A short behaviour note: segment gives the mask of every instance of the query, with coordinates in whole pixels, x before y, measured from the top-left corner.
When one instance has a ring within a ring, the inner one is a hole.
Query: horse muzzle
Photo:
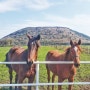
[[[81,65],[77,63],[74,63],[74,66],[77,68]]]
[[[28,66],[31,66],[33,63],[33,61],[27,61]]]

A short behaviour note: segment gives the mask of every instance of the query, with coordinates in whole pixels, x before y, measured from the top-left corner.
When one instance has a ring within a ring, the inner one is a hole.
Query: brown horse
[[[10,85],[12,82],[12,71],[14,70],[16,73],[15,83],[22,83],[25,78],[28,78],[28,83],[33,83],[35,77],[36,69],[36,65],[32,63],[34,62],[32,61],[36,61],[37,60],[38,50],[38,49],[40,45],[39,39],[40,41],[40,35],[38,35],[35,37],[33,37],[28,34],[27,33],[28,40],[29,38],[28,44],[28,48],[26,49],[19,47],[15,47],[11,48],[9,52],[6,54],[6,61],[8,62],[12,61],[10,62],[16,62],[21,61],[21,62],[25,61],[28,63],[26,64],[11,64],[7,65],[9,64],[5,65],[9,68],[10,80]],[[22,90],[22,88],[20,85],[19,87],[15,87],[15,90],[18,90],[16,89],[21,90]],[[31,86],[28,86],[28,90],[31,90]],[[12,90],[12,87],[10,87],[10,90]]]
[[[80,57],[81,47],[80,49],[81,40],[78,41],[78,43],[74,42],[71,40],[70,39],[70,43],[71,47],[70,47],[65,50],[67,51],[61,54],[60,55],[59,51],[55,50],[49,51],[46,56],[46,61],[72,61],[75,63],[71,64],[46,64],[46,66],[48,77],[48,82],[50,82],[50,71],[53,73],[52,78],[52,82],[54,82],[55,77],[57,74],[58,78],[58,82],[60,82],[60,83],[64,81],[66,79],[68,79],[69,82],[73,82],[74,80],[74,76],[76,73],[76,68],[80,66]],[[58,85],[58,90],[62,90],[61,85]],[[69,85],[68,90],[72,90],[72,85]],[[54,86],[52,86],[52,90],[54,90]],[[47,90],[49,90],[49,86],[48,85]]]

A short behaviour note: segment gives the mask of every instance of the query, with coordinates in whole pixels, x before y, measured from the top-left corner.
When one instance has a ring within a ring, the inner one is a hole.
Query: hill
[[[68,44],[70,39],[75,40],[81,39],[83,43],[90,43],[90,37],[81,33],[75,31],[66,27],[28,27],[24,28],[8,35],[4,37],[0,40],[0,45],[6,44],[7,46],[7,44],[14,45],[26,45],[28,38],[26,37],[26,33],[31,33],[29,34],[33,36],[39,34],[41,35],[41,43],[44,44]]]

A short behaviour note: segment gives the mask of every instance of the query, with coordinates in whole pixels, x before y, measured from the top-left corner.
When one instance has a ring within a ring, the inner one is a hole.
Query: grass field
[[[81,64],[77,71],[77,73],[75,77],[75,80],[73,81],[78,82],[83,82],[81,81],[86,82],[90,82],[90,64]],[[0,83],[9,83],[9,76],[7,67],[4,65],[0,65]],[[55,48],[50,46],[41,46],[39,50],[38,56],[38,60],[40,61],[44,61],[45,59],[45,57],[47,53],[49,50],[53,50],[57,48]],[[46,69],[44,64],[43,64],[41,65],[40,66],[40,73],[39,71],[40,76],[39,81],[42,82],[47,82],[47,76]],[[11,47],[0,47],[0,61],[4,61],[5,59],[5,55],[8,51],[10,48]],[[74,90],[90,90],[90,86],[89,85],[85,85],[84,87],[84,85],[78,86],[79,85],[74,85]],[[90,60],[90,54],[84,53],[82,50],[81,56],[81,60],[88,61]],[[46,90],[46,86],[42,86],[41,88],[40,86],[40,90]],[[0,90],[9,90],[7,88],[5,89],[6,88],[1,88]],[[67,90],[67,86],[63,86],[64,90]],[[63,51],[62,49],[64,48],[59,48],[60,52],[64,52]],[[57,82],[57,78],[56,76],[55,82]],[[55,90],[56,90],[57,86],[55,86]],[[13,82],[14,84],[14,80],[13,78]],[[68,80],[64,81],[67,82],[67,81]],[[86,48],[85,45],[84,47]],[[27,81],[26,79],[25,82]],[[24,48],[26,48],[25,46]]]

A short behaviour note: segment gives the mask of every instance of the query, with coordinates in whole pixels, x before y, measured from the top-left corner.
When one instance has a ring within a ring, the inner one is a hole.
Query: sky
[[[1,38],[9,34],[26,27],[30,27],[49,26],[55,26],[66,27],[79,32],[87,35],[90,36],[90,0],[0,0],[0,38]]]

